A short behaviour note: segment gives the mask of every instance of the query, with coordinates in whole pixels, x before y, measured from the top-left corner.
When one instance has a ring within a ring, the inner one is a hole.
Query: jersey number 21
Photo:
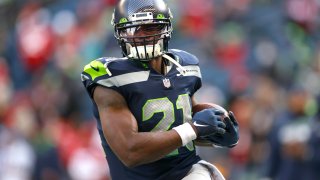
[[[191,112],[190,99],[188,94],[181,94],[183,95],[179,95],[175,103],[175,104],[172,102],[166,97],[154,99],[151,99],[146,102],[142,109],[142,121],[146,121],[150,120],[152,116],[156,113],[160,113],[160,112],[164,113],[162,118],[159,122],[151,131],[151,132],[160,131],[165,131],[169,130],[171,126],[174,122],[176,120],[175,111],[175,107],[179,110],[181,109],[183,112],[183,123],[190,121],[191,121],[192,115],[191,117]],[[190,151],[194,151],[194,147],[193,142],[189,142],[186,146]],[[167,156],[179,155],[178,154],[178,149],[176,149]]]

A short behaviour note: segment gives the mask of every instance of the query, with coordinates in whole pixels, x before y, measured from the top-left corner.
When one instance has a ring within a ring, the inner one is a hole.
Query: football
[[[228,113],[226,109],[221,106],[217,104],[211,103],[200,103],[193,106],[192,111],[192,115],[193,115],[198,112],[205,109],[211,108],[215,108],[220,110],[224,112],[222,119],[225,119],[223,118],[228,117]],[[199,138],[198,137],[195,141],[195,145],[202,146],[216,146],[213,143],[208,140]]]
[[[199,103],[192,107],[192,114],[196,114],[195,113],[205,109],[212,108],[214,108],[220,110],[224,112],[224,116],[223,114],[224,117],[228,117],[228,113],[226,109],[221,106],[217,104],[211,103]]]

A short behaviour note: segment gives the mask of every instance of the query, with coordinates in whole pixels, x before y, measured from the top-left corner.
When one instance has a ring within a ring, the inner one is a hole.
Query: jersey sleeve
[[[196,71],[195,73],[197,78],[196,78],[194,86],[194,90],[193,94],[199,90],[202,86],[202,79],[201,70],[198,64],[194,65],[193,65],[196,70]]]
[[[202,77],[200,68],[199,63],[199,59],[194,55],[188,52],[182,50],[176,49],[170,49],[169,52],[173,54],[179,63],[186,69],[186,73],[185,76],[196,77],[194,78],[193,79],[193,84],[194,82],[193,90],[191,94],[192,95],[202,87]]]
[[[194,93],[198,91],[202,86],[202,80],[201,76],[197,79],[197,80],[195,84],[195,89]],[[199,67],[199,71],[200,75],[201,75],[201,71]]]
[[[92,61],[84,67],[83,71],[81,74],[81,78],[82,82],[91,98],[93,98],[93,91],[98,85],[118,91],[119,91],[118,87],[116,86],[116,82],[112,80],[112,76],[111,71],[107,68],[108,64],[108,63],[112,62],[104,58],[99,58],[101,59],[94,60]]]

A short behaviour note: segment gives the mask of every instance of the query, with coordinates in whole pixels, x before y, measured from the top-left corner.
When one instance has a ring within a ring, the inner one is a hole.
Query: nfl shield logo
[[[165,78],[164,80],[163,78],[163,83],[166,88],[172,87],[171,86],[171,84],[169,79]]]

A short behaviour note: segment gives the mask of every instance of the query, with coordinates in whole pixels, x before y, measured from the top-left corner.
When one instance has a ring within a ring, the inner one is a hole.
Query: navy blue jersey
[[[86,65],[82,74],[82,80],[91,98],[93,90],[98,85],[113,89],[122,95],[125,99],[131,112],[134,116],[137,122],[139,132],[145,132],[166,131],[191,120],[191,97],[201,86],[201,75],[197,58],[189,53],[179,50],[170,50],[168,54],[186,69],[186,73],[182,75],[179,68],[174,65],[168,66],[168,73],[165,75],[160,74],[146,64],[125,58],[102,58],[92,61],[90,64]],[[98,128],[103,146],[110,169],[112,179],[118,180],[133,179],[145,180],[166,179],[182,179],[191,168],[191,166],[201,159],[196,155],[193,142],[190,143],[173,151],[165,157],[157,161],[132,168],[128,168],[121,162],[108,145],[102,131],[101,122],[94,102],[94,113],[98,123]]]

